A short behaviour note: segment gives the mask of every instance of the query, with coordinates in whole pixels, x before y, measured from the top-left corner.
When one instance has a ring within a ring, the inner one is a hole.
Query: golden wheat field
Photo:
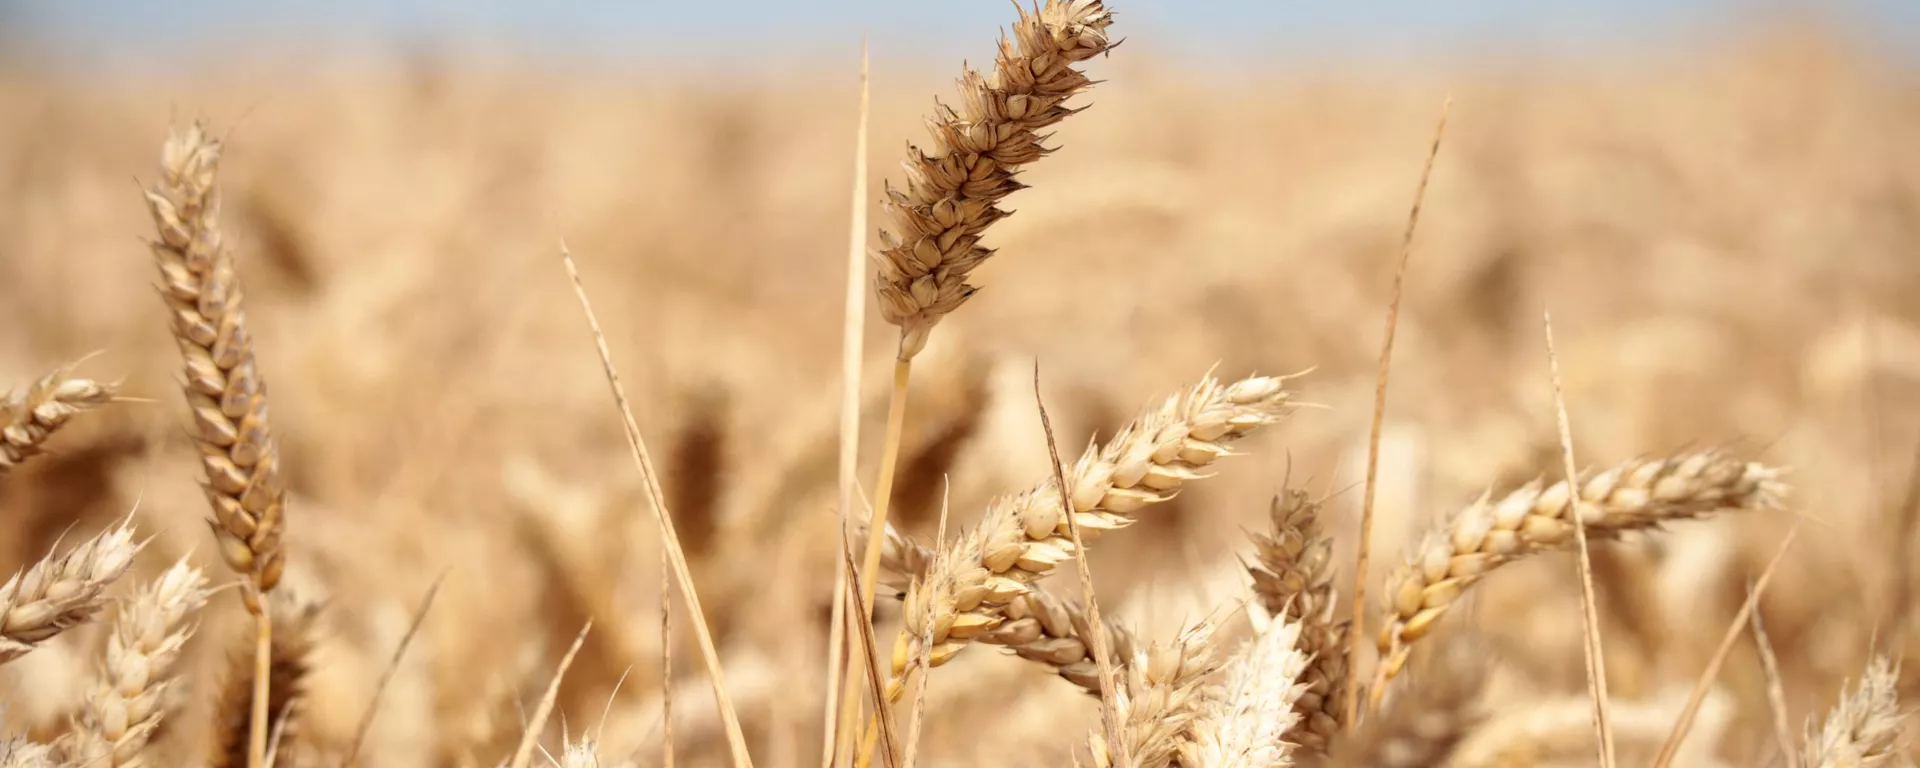
[[[0,591],[0,766],[297,766],[1034,765],[1157,766],[1908,765],[1920,687],[1920,567],[1920,117],[1920,75],[1816,33],[1754,34],[1675,56],[1507,71],[1219,70],[1107,46],[1135,30],[1096,0],[1054,0],[1006,20],[1011,41],[975,75],[874,62],[864,167],[855,163],[862,100],[857,62],[817,62],[776,78],[530,74],[477,62],[71,80],[26,66],[0,67],[0,352],[0,559],[20,573]],[[1404,276],[1376,460],[1370,459],[1382,343],[1410,212],[1449,97]],[[642,473],[561,248],[575,263],[651,468]],[[859,233],[860,377],[845,380],[849,229]],[[1354,573],[1369,498],[1372,539],[1357,631]],[[696,632],[682,577],[696,588],[709,637]],[[875,580],[874,620],[860,621],[862,587]],[[668,542],[647,476],[672,514]]]

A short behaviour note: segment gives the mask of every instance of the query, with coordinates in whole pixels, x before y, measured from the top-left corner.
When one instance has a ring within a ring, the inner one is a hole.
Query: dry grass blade
[[[1256,600],[1267,613],[1301,625],[1297,645],[1309,659],[1300,679],[1304,688],[1295,701],[1293,709],[1299,720],[1286,739],[1322,756],[1343,728],[1344,700],[1348,674],[1346,650],[1350,622],[1334,618],[1336,607],[1332,538],[1323,531],[1317,518],[1321,503],[1300,490],[1288,490],[1272,499],[1270,510],[1272,532],[1252,535],[1256,548],[1256,560],[1247,566]]]
[[[980,243],[986,229],[1009,214],[997,206],[1003,198],[1022,187],[1015,177],[1020,168],[1050,153],[1041,131],[1078,111],[1064,103],[1094,83],[1073,66],[1109,50],[1107,30],[1113,15],[1100,0],[1048,0],[1033,13],[1016,4],[1020,14],[1011,38],[1002,37],[994,71],[990,76],[968,69],[962,72],[958,107],[939,104],[927,123],[932,142],[924,149],[911,146],[903,166],[908,178],[903,188],[887,187],[882,206],[891,224],[881,230],[874,285],[882,318],[902,329],[898,359],[910,360],[923,348],[934,324],[965,302],[977,289],[966,282],[970,272],[994,254]]]
[[[224,245],[218,223],[220,196],[216,183],[223,144],[196,121],[188,130],[171,134],[162,151],[160,179],[145,194],[159,237],[149,245],[161,275],[160,291],[170,314],[170,326],[184,363],[184,390],[192,415],[191,432],[201,452],[206,494],[214,514],[210,524],[228,568],[249,579],[241,594],[256,621],[255,678],[264,687],[269,672],[272,628],[264,597],[279,582],[284,566],[285,492],[279,472],[278,448],[270,430],[265,382],[257,370],[233,254]],[[266,759],[267,690],[255,690],[249,766],[260,768]]]
[[[1088,618],[1090,643],[1098,673],[1103,723],[1116,759],[1123,765],[1132,764],[1122,732],[1121,718],[1117,703],[1113,658],[1106,628],[1100,614],[1089,564],[1085,556],[1074,558]],[[1041,391],[1039,365],[1036,359],[1033,371],[1034,397],[1047,447],[1056,487],[1069,487],[1059,454],[1057,442]],[[1074,510],[1066,496],[1058,496],[1061,507],[1061,518],[1065,521],[1069,539],[1075,552],[1086,552]]]
[[[1756,613],[1759,601],[1777,568],[1783,560],[1798,532],[1797,525],[1783,539],[1773,556],[1756,581],[1735,617],[1730,621],[1716,650],[1697,680],[1686,704],[1656,756],[1653,765],[1657,768],[1666,768],[1677,756],[1694,719],[1717,679],[1719,671],[1748,621],[1748,616]]]
[[[46,557],[0,586],[0,665],[32,651],[39,643],[92,618],[105,603],[104,591],[126,571],[139,547],[133,540],[131,524],[124,522],[60,555]]]
[[[895,719],[888,700],[884,695],[885,682],[881,676],[877,659],[870,654],[864,654],[857,671],[864,673],[864,678],[868,683],[868,692],[876,703],[873,719],[872,737],[879,740],[878,746],[888,768],[898,768],[902,759],[900,742],[895,725]],[[877,644],[872,636],[872,623],[859,620],[852,625],[862,635],[861,644],[865,647],[873,647]],[[870,766],[871,751],[874,747],[871,742],[863,746],[859,766]],[[847,541],[843,551],[844,558],[850,561],[846,564],[851,567],[851,542]]]
[[[1443,104],[1430,149],[1419,180],[1403,237],[1386,318],[1375,390],[1374,410],[1369,434],[1367,466],[1357,549],[1354,595],[1347,652],[1347,670],[1359,670],[1362,641],[1365,631],[1365,599],[1369,571],[1381,442],[1392,353],[1401,303],[1404,293],[1404,281],[1425,193],[1443,137],[1451,103],[1450,95]],[[1346,683],[1344,722],[1349,728],[1358,720],[1358,675],[1350,675]]]
[[[206,576],[183,561],[177,563],[122,606],[106,646],[102,677],[89,693],[83,711],[76,723],[69,758],[86,765],[110,768],[144,765],[141,752],[166,713],[166,698],[174,682],[169,678],[185,644],[195,629],[193,614],[207,601]]]
[[[736,710],[726,691],[724,675],[681,542],[664,499],[657,474],[634,417],[618,373],[571,254],[562,243],[561,252],[562,260],[588,324],[622,419],[629,445],[653,507],[663,543],[670,560],[679,589],[688,609],[736,766],[752,766]]]
[[[430,585],[413,615],[408,628],[401,638],[375,686],[374,692],[356,728],[353,740],[341,764],[350,768],[355,765],[376,717],[382,697],[395,675],[406,652],[422,625],[446,576],[443,571]]]
[[[300,704],[311,669],[320,606],[284,591],[272,593],[268,605],[274,627],[265,679],[259,679],[259,668],[243,653],[235,655],[215,717],[215,750],[212,768],[237,768],[251,764],[254,744],[259,743],[259,758],[265,765],[269,737],[278,731],[283,751],[298,741]],[[253,709],[263,702],[270,715],[265,721],[255,718]],[[267,731],[255,734],[255,723],[265,722]]]
[[[1005,621],[1004,609],[1062,562],[1077,555],[1064,515],[1069,508],[1083,536],[1128,526],[1143,508],[1169,499],[1188,482],[1207,477],[1206,467],[1230,452],[1229,444],[1260,427],[1275,422],[1291,409],[1284,378],[1252,377],[1224,386],[1209,376],[1188,392],[1173,397],[1128,425],[1102,448],[1090,447],[1067,475],[1067,507],[1062,507],[1060,486],[1051,479],[1021,493],[995,499],[977,525],[957,542],[945,543],[923,579],[917,580],[907,594],[903,626],[894,653],[889,698],[897,697],[909,680],[909,660],[917,656],[922,636],[931,636],[930,665],[940,667],[972,641]]]
[[[0,477],[43,451],[43,445],[76,414],[102,406],[113,399],[117,385],[71,376],[72,366],[66,366],[47,374],[22,391],[0,394]]]
[[[1217,697],[1209,699],[1190,728],[1189,741],[1182,745],[1179,765],[1197,768],[1281,768],[1292,765],[1291,752],[1294,744],[1285,738],[1301,721],[1295,705],[1307,686],[1302,682],[1309,656],[1299,646],[1303,625],[1287,616],[1270,617],[1256,605],[1248,610],[1255,626],[1255,634],[1224,667],[1224,688]]]
[[[866,296],[865,284],[868,190],[867,180],[868,128],[870,116],[869,63],[866,42],[863,36],[860,77],[860,97],[854,157],[846,290],[842,329],[842,369],[837,492],[839,519],[835,522],[845,530],[853,519],[858,467],[860,409],[862,398]],[[835,558],[836,582],[828,640],[827,691],[823,717],[823,768],[830,768],[835,758],[836,731],[852,718],[840,715],[840,702],[844,687],[841,674],[845,653],[849,615],[846,586],[853,577],[846,566],[848,557]],[[875,650],[869,647],[862,651],[871,658]]]
[[[1803,763],[1811,768],[1866,768],[1891,763],[1901,752],[1901,714],[1897,694],[1898,672],[1885,657],[1875,656],[1853,692],[1840,701],[1819,731],[1808,736]]]
[[[1568,517],[1577,495],[1587,534],[1610,537],[1629,531],[1653,529],[1670,522],[1709,515],[1724,510],[1754,510],[1773,507],[1783,489],[1773,468],[1733,458],[1717,451],[1699,451],[1664,459],[1636,460],[1582,478],[1573,492],[1565,480],[1547,486],[1536,480],[1496,501],[1484,495],[1428,535],[1388,580],[1384,599],[1388,621],[1378,640],[1383,659],[1371,697],[1377,702],[1384,694],[1385,683],[1400,673],[1415,642],[1426,635],[1474,583],[1507,562],[1544,551],[1564,550],[1574,544],[1574,530]]]
[[[1789,723],[1783,680],[1777,656],[1764,628],[1760,610],[1748,610],[1749,623],[1767,684],[1767,696],[1774,727],[1777,746],[1786,768],[1797,768],[1798,763],[1794,740]],[[1747,604],[1757,606],[1758,585],[1749,589]]]
[[[1593,706],[1600,764],[1605,768],[1613,768],[1616,761],[1604,656],[1591,559],[1581,504],[1576,498],[1572,516],[1576,558],[1581,587],[1585,670]],[[1553,337],[1550,313],[1543,313],[1546,346],[1552,381],[1564,474],[1567,484],[1577,482],[1578,472],[1573,450],[1571,430]]]
[[[528,768],[535,748],[555,705],[561,684],[592,627],[592,621],[588,620],[577,634],[572,644],[560,661],[546,690],[527,723],[522,737],[509,764],[509,768]]]

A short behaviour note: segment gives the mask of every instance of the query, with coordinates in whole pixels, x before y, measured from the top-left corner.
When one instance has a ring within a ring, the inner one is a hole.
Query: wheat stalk
[[[1303,624],[1286,616],[1270,617],[1259,607],[1249,610],[1256,632],[1224,667],[1224,683],[1218,695],[1209,698],[1190,727],[1186,741],[1180,747],[1180,765],[1184,768],[1277,768],[1290,765],[1292,745],[1286,737],[1302,721],[1296,704],[1307,687],[1303,682],[1309,656],[1298,644],[1303,635]]]
[[[881,317],[901,328],[899,359],[908,361],[924,347],[932,327],[975,293],[966,277],[994,253],[980,244],[982,232],[1009,213],[997,206],[1005,196],[1023,187],[1014,177],[1020,168],[1052,152],[1041,132],[1077,111],[1063,103],[1094,83],[1074,66],[1111,48],[1106,31],[1113,17],[1101,0],[1049,0],[1033,13],[1022,7],[1011,38],[1003,35],[992,75],[964,69],[957,106],[936,103],[935,113],[926,120],[931,140],[925,148],[910,146],[903,164],[907,180],[901,189],[888,184],[882,208],[892,225],[881,228],[874,283]]]
[[[85,708],[75,727],[71,757],[85,765],[109,768],[144,765],[140,754],[165,714],[166,695],[173,684],[169,677],[185,643],[195,630],[191,616],[207,601],[206,577],[182,559],[122,606],[106,649],[103,675],[88,695]]]
[[[1025,491],[993,501],[978,525],[957,542],[943,546],[923,577],[909,587],[904,610],[905,626],[898,635],[887,697],[896,700],[913,674],[922,636],[931,638],[927,666],[941,666],[972,641],[1005,621],[1005,608],[1060,563],[1074,556],[1057,487],[1050,480]],[[1075,522],[1085,536],[1130,525],[1141,508],[1172,498],[1186,482],[1207,477],[1206,467],[1229,452],[1230,443],[1259,427],[1279,420],[1291,407],[1282,377],[1252,377],[1224,386],[1208,376],[1188,392],[1173,396],[1120,431],[1103,449],[1090,448],[1066,475]]]
[[[29,459],[42,453],[44,443],[76,414],[103,405],[112,400],[116,385],[70,376],[71,366],[54,370],[32,384],[25,390],[0,395],[0,475],[5,475]]]
[[[105,603],[104,590],[124,573],[140,546],[133,542],[131,524],[123,523],[57,556],[48,556],[0,586],[0,656],[1,664],[31,652],[38,644],[94,616]]]
[[[1539,552],[1564,549],[1574,545],[1573,524],[1567,513],[1576,505],[1564,480],[1544,487],[1538,479],[1495,502],[1484,495],[1428,536],[1388,581],[1384,593],[1388,617],[1378,642],[1382,656],[1372,695],[1376,703],[1384,692],[1384,683],[1399,673],[1412,648],[1477,580],[1507,562]],[[1581,479],[1577,501],[1590,536],[1607,537],[1731,509],[1751,510],[1773,506],[1782,490],[1775,469],[1708,450],[1665,459],[1635,460]]]
[[[305,693],[306,680],[312,669],[312,658],[320,606],[284,590],[272,594],[268,605],[276,631],[271,638],[268,673],[265,685],[269,732],[278,736],[281,755],[287,754],[297,742],[301,701]],[[243,653],[234,656],[215,717],[216,745],[211,765],[215,768],[240,768],[249,764],[251,746],[256,737],[253,730],[257,722],[251,710],[260,681],[256,680],[257,668]]]
[[[1897,669],[1884,657],[1874,657],[1854,691],[1839,702],[1818,732],[1809,734],[1803,763],[1811,768],[1864,768],[1886,764],[1900,754],[1901,722],[1903,715],[1899,710]]]
[[[1256,560],[1247,565],[1255,598],[1267,613],[1299,624],[1298,650],[1310,658],[1300,678],[1304,687],[1293,704],[1299,722],[1285,737],[1313,753],[1326,754],[1332,739],[1342,731],[1347,665],[1345,651],[1351,622],[1335,618],[1336,595],[1333,566],[1333,541],[1318,524],[1319,501],[1300,490],[1288,490],[1270,502],[1271,532],[1251,535],[1256,547]]]

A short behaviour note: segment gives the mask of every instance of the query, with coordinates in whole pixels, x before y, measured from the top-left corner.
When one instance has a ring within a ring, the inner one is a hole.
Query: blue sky
[[[424,46],[505,51],[533,60],[587,62],[672,60],[696,64],[737,59],[768,61],[847,50],[867,30],[880,58],[979,56],[989,50],[986,36],[1010,19],[1009,0],[526,0],[340,0],[300,3],[282,0],[0,0],[0,16],[14,42],[62,61],[144,66],[186,51],[207,55],[238,51],[299,55],[333,51],[391,52]],[[1173,56],[1403,58],[1461,54],[1499,56],[1593,52],[1630,53],[1727,34],[1759,19],[1820,8],[1840,26],[1893,52],[1920,50],[1920,0],[1119,0],[1125,37]]]

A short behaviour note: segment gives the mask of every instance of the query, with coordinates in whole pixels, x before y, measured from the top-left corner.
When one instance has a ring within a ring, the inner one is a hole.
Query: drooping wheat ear
[[[56,760],[53,751],[50,747],[34,743],[25,738],[12,738],[0,744],[0,768],[54,768],[62,764]]]
[[[41,453],[43,444],[74,415],[103,405],[113,398],[115,385],[70,376],[71,367],[64,367],[47,374],[22,392],[9,392],[0,396],[0,475],[4,475],[29,459]]]
[[[1270,616],[1256,605],[1249,609],[1256,634],[1224,665],[1224,683],[1218,695],[1210,698],[1190,727],[1188,737],[1180,748],[1180,765],[1195,768],[1278,768],[1293,764],[1290,755],[1293,745],[1286,738],[1302,720],[1296,704],[1306,689],[1304,678],[1309,656],[1299,646],[1304,625],[1288,616]]]
[[[1104,734],[1097,730],[1088,739],[1095,768],[1161,768],[1172,765],[1184,746],[1195,721],[1220,693],[1210,685],[1210,679],[1221,667],[1213,625],[1208,621],[1186,629],[1174,644],[1155,644],[1132,655],[1116,690],[1117,705],[1131,766],[1119,766],[1116,752],[1108,747]]]
[[[1900,754],[1901,727],[1902,715],[1897,697],[1898,672],[1886,657],[1875,657],[1855,690],[1838,703],[1820,730],[1809,734],[1803,764],[1812,768],[1866,768],[1887,763]]]
[[[910,146],[903,164],[907,178],[903,189],[888,185],[882,206],[892,225],[881,229],[875,286],[881,317],[902,329],[898,359],[909,360],[923,348],[933,325],[968,299],[975,289],[966,282],[969,273],[994,253],[980,244],[982,232],[1009,213],[997,206],[1002,199],[1023,186],[1014,178],[1019,169],[1051,152],[1042,131],[1077,111],[1063,103],[1094,83],[1073,65],[1108,51],[1111,45],[1106,32],[1113,16],[1100,0],[1048,0],[1034,12],[1022,8],[1011,38],[1002,37],[993,74],[986,75],[967,67],[962,73],[958,107],[939,104],[927,121],[932,140],[926,148]]]
[[[124,573],[139,547],[134,541],[131,524],[123,523],[57,556],[48,556],[0,586],[0,606],[5,612],[0,617],[0,664],[10,661],[29,652],[40,643],[73,626],[89,620],[106,602],[103,594],[107,587]]]
[[[316,624],[321,605],[303,599],[290,592],[281,591],[272,594],[268,602],[275,631],[272,636],[268,680],[268,728],[270,734],[277,734],[278,753],[283,761],[296,748],[301,703],[316,641]],[[215,768],[247,768],[252,734],[252,705],[255,682],[255,665],[251,656],[243,651],[233,655],[215,718],[215,751],[211,764]]]
[[[257,615],[262,610],[260,595],[277,585],[283,568],[284,496],[276,445],[270,431],[265,385],[257,370],[233,255],[223,244],[217,221],[220,205],[216,179],[223,144],[197,122],[185,131],[171,134],[162,151],[160,178],[145,194],[159,236],[150,246],[161,276],[160,290],[171,316],[171,327],[184,361],[184,391],[192,413],[192,434],[200,448],[206,477],[204,488],[215,516],[210,522],[226,565],[249,579],[252,588],[242,591],[248,609]]]
[[[1050,479],[1022,493],[1002,497],[991,504],[979,524],[956,542],[944,544],[925,575],[910,587],[903,610],[905,623],[896,644],[887,695],[896,701],[908,681],[923,634],[931,638],[930,666],[941,666],[972,641],[1005,621],[1005,608],[1057,565],[1075,556],[1056,486]],[[1140,416],[1100,449],[1090,448],[1066,475],[1069,501],[1082,537],[1130,525],[1141,508],[1171,499],[1186,482],[1207,477],[1206,466],[1230,453],[1229,444],[1260,427],[1278,421],[1290,408],[1290,395],[1280,377],[1252,377],[1224,386],[1211,377]]]
[[[1383,662],[1376,676],[1375,698],[1383,694],[1380,684],[1398,674],[1412,648],[1472,585],[1495,568],[1522,556],[1570,547],[1574,540],[1573,522],[1568,515],[1575,503],[1564,480],[1545,487],[1537,480],[1496,501],[1484,495],[1427,537],[1388,581],[1383,594],[1388,615],[1379,642]],[[1706,450],[1665,459],[1633,461],[1580,479],[1578,503],[1589,538],[1616,536],[1623,532],[1656,528],[1666,522],[1703,516],[1723,510],[1752,510],[1774,506],[1782,490],[1776,469]]]
[[[1080,603],[1037,589],[1015,598],[1004,609],[1005,621],[979,637],[982,642],[1002,646],[1025,659],[1049,666],[1057,675],[1097,696],[1100,692],[1097,666],[1090,644],[1091,618]],[[888,525],[883,538],[881,583],[903,586],[924,575],[936,555],[934,551]],[[1135,656],[1136,642],[1132,633],[1119,623],[1104,621],[1115,666],[1122,667]]]
[[[1257,551],[1256,561],[1247,564],[1257,602],[1269,614],[1301,625],[1297,646],[1309,659],[1301,678],[1304,688],[1293,707],[1300,720],[1285,738],[1315,754],[1325,754],[1333,737],[1341,732],[1347,674],[1346,653],[1350,620],[1336,618],[1332,539],[1322,529],[1318,520],[1319,502],[1300,490],[1289,490],[1271,501],[1272,532],[1252,534]]]
[[[144,765],[140,753],[163,718],[172,667],[195,628],[191,618],[207,599],[206,576],[182,560],[122,605],[107,647],[102,677],[94,686],[74,730],[69,757],[85,765],[109,768]]]

